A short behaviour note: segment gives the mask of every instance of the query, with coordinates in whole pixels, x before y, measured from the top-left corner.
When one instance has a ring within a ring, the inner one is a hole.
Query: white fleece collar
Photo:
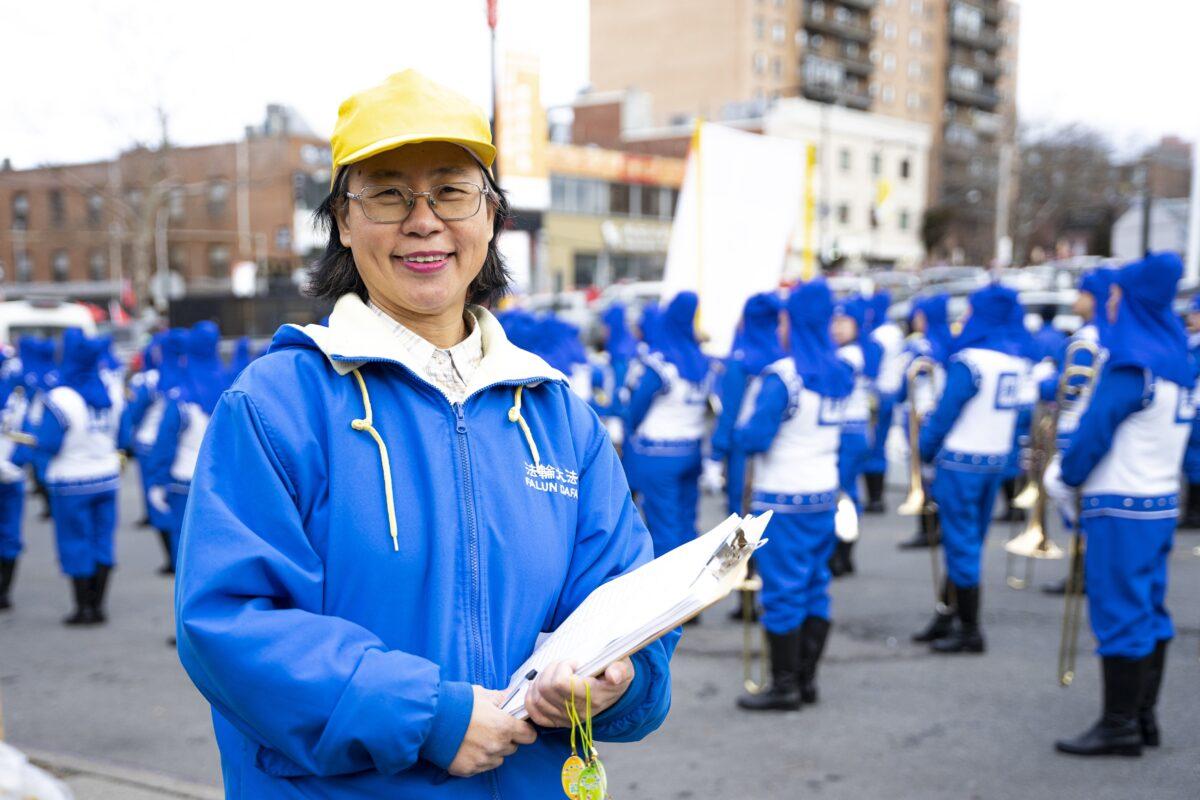
[[[412,353],[393,334],[386,325],[355,293],[347,293],[337,301],[329,317],[328,325],[291,326],[308,337],[326,356],[337,373],[344,376],[369,361],[381,360],[401,364],[423,380],[424,365],[415,363]],[[482,336],[483,358],[468,387],[468,396],[485,387],[498,383],[534,383],[553,380],[566,381],[564,374],[549,366],[542,358],[511,344],[497,318],[480,306],[468,305],[467,310],[475,319]]]

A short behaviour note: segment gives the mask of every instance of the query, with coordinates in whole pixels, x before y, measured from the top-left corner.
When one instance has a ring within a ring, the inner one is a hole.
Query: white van
[[[18,338],[24,335],[34,335],[58,339],[67,328],[80,328],[87,336],[95,336],[96,325],[92,314],[86,306],[76,303],[53,300],[19,300],[15,301],[0,302],[0,343],[15,346]]]

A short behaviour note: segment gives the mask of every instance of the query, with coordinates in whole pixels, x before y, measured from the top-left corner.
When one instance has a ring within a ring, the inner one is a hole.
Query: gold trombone
[[[1064,687],[1070,686],[1074,678],[1079,630],[1081,626],[1084,602],[1084,554],[1085,546],[1082,534],[1082,501],[1081,492],[1077,490],[1074,499],[1075,524],[1069,547],[1069,565],[1064,594],[1064,615],[1060,641],[1058,665],[1058,683]],[[1079,339],[1068,347],[1064,361],[1068,365],[1059,384],[1059,391],[1066,394],[1073,410],[1090,394],[1096,383],[1099,373],[1098,365],[1099,349],[1095,343]],[[1074,354],[1084,350],[1092,355],[1092,365],[1074,365]],[[1072,375],[1083,378],[1083,382],[1076,386],[1071,386],[1068,379]]]
[[[756,594],[762,589],[761,577],[757,574],[748,572],[736,588],[740,596],[743,640],[742,659],[744,687],[749,694],[757,694],[765,688],[770,670],[768,642],[765,629],[756,624],[755,615]],[[751,512],[753,489],[754,457],[747,454],[741,497],[741,510],[743,517]],[[759,641],[757,665],[754,650],[755,628],[759,628]],[[753,563],[748,561],[747,568]]]
[[[920,428],[920,413],[917,408],[917,390],[919,382],[922,378],[932,382],[936,371],[936,364],[932,358],[921,356],[913,360],[906,371],[907,391],[909,401],[908,428],[910,486],[908,495],[896,512],[902,516],[912,516],[937,513],[937,503],[928,495],[922,474],[919,446]],[[940,614],[950,613],[950,609],[943,600],[942,588],[944,582],[938,548],[935,542],[935,528],[931,524],[927,529],[931,562],[931,572],[936,611]],[[948,601],[952,606],[955,598],[949,597]]]

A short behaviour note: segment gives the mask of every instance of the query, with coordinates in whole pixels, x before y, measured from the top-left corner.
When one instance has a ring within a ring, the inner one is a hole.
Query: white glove
[[[147,496],[148,502],[153,508],[161,513],[170,513],[170,508],[165,487],[161,486],[153,486],[148,489]]]
[[[1046,468],[1043,478],[1043,486],[1048,498],[1053,500],[1063,516],[1073,527],[1076,523],[1077,499],[1078,489],[1067,486],[1062,480],[1061,473],[1061,454],[1056,454]]]
[[[704,459],[702,466],[702,470],[700,478],[700,488],[706,494],[717,494],[723,490],[725,485],[724,463],[713,459]]]
[[[618,448],[622,445],[623,441],[624,428],[622,420],[617,417],[607,417],[602,421],[606,429],[614,446]]]

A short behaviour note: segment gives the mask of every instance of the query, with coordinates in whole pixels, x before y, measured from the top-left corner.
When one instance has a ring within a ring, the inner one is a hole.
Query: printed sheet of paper
[[[597,674],[615,660],[680,622],[728,592],[736,580],[725,574],[720,581],[709,563],[717,549],[741,526],[751,544],[758,541],[770,515],[743,519],[732,515],[711,531],[649,563],[598,588],[553,632],[515,672],[509,685],[510,689],[532,669],[542,670],[556,661],[576,661],[581,674]],[[524,697],[529,685],[523,683],[503,710],[524,719]]]

